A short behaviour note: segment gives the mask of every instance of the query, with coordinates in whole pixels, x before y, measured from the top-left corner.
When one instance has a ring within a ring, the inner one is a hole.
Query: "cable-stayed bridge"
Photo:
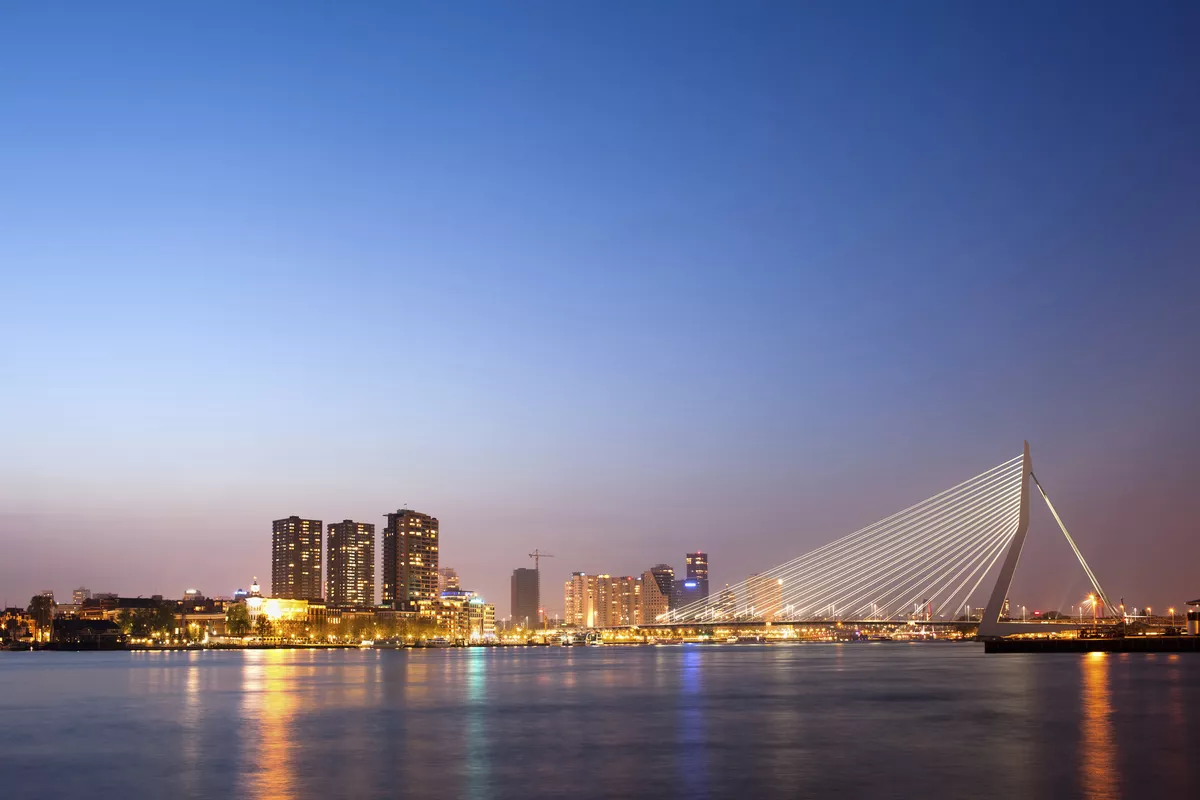
[[[866,527],[719,591],[715,596],[668,611],[650,625],[704,625],[851,620],[884,623],[910,620],[971,619],[973,603],[988,597],[979,620],[980,637],[1047,631],[1045,624],[1004,621],[1006,598],[1028,530],[1031,483],[1036,486],[1078,559],[1106,613],[1111,607],[1104,591],[1034,475],[1027,441],[1023,453],[929,498]],[[990,591],[980,586],[991,573],[997,577]]]

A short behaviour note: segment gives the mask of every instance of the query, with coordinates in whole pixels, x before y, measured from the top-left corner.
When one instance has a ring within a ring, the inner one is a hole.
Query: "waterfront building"
[[[525,628],[541,627],[540,584],[539,570],[521,567],[514,570],[511,577],[511,613],[513,622]]]
[[[91,599],[92,595],[90,589],[81,586],[72,592],[72,604],[78,606],[82,605],[87,600]]]
[[[245,600],[252,623],[256,624],[259,617],[264,616],[273,623],[284,623],[317,625],[325,622],[327,615],[326,604],[319,600],[312,600],[255,596],[250,596]]]
[[[618,627],[640,624],[642,618],[642,581],[631,576],[591,575],[577,571],[564,585],[565,617],[566,624],[578,627]]]
[[[495,613],[495,607],[480,597],[474,596],[467,602],[468,622],[468,639],[474,641],[494,639],[496,634]]]
[[[198,589],[189,589],[185,591],[182,603],[182,608],[185,613],[191,611],[202,611],[212,606],[212,601],[208,600]]]
[[[592,576],[582,572],[575,572],[564,585],[565,618],[566,624],[580,627],[593,627],[596,623],[596,610],[598,590],[598,583],[597,576]]]
[[[1192,636],[1200,636],[1200,599],[1187,602],[1188,610],[1186,615],[1187,621],[1187,633]]]
[[[74,649],[93,650],[115,650],[123,647],[125,638],[117,624],[108,620],[89,620],[72,618],[54,620],[51,631],[50,641],[58,645]]]
[[[19,607],[6,607],[0,615],[0,641],[19,642],[32,642],[36,633],[37,627],[35,619],[29,614],[27,610]]]
[[[654,624],[659,618],[670,610],[672,597],[674,590],[674,577],[673,570],[668,566],[660,564],[643,573],[641,581],[641,624]]]
[[[495,638],[495,608],[474,592],[460,589],[446,589],[429,608],[428,617],[432,617],[439,631],[449,639],[456,641],[478,641]]]
[[[747,579],[747,604],[750,615],[765,621],[771,621],[782,611],[783,579],[764,575],[754,574]]]
[[[115,620],[122,611],[134,612],[152,610],[159,606],[162,600],[161,596],[148,598],[140,597],[134,598],[111,596],[95,596],[80,606],[77,616],[82,619],[101,620]]]
[[[322,521],[293,516],[273,521],[272,550],[272,595],[279,598],[317,600],[323,597],[322,566]]]
[[[457,590],[461,588],[461,582],[456,570],[451,567],[441,567],[437,570],[438,582],[438,594],[447,590]]]
[[[612,575],[600,574],[595,577],[595,597],[591,627],[610,627],[613,607]]]
[[[640,596],[637,579],[630,576],[613,576],[602,574],[595,577],[595,599],[593,621],[593,627],[618,627],[636,624],[640,616],[638,612],[638,603]]]
[[[686,568],[684,586],[688,590],[686,603],[698,600],[707,600],[709,596],[709,567],[707,554],[700,551],[686,554]],[[689,586],[689,582],[695,583]]]
[[[438,556],[439,526],[437,518],[407,509],[387,514],[383,545],[384,563],[383,602],[397,610],[427,612],[438,597]]]
[[[373,606],[375,599],[375,524],[345,520],[339,523],[329,523],[327,530],[327,571],[326,600],[330,605],[364,607]]]
[[[674,569],[669,565],[660,563],[651,568],[650,570],[659,589],[666,597],[671,608],[675,607],[677,599],[677,594],[676,579]]]
[[[641,624],[641,581],[633,576],[617,576],[608,579],[604,608],[606,615],[603,627],[621,627]]]
[[[706,590],[701,588],[700,582],[696,579],[689,578],[676,583],[676,599],[675,608],[682,608],[692,603],[699,602],[705,600],[707,596]]]
[[[194,641],[202,641],[212,636],[223,636],[227,634],[227,617],[224,609],[214,607],[198,611],[184,609],[174,614],[176,632],[185,635],[187,639]]]

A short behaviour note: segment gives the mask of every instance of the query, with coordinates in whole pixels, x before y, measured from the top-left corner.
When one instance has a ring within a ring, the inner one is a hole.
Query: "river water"
[[[275,651],[163,653],[0,653],[0,798],[237,798],[593,798],[1200,798],[1200,654],[984,655],[979,644],[880,644],[534,648],[403,651]]]

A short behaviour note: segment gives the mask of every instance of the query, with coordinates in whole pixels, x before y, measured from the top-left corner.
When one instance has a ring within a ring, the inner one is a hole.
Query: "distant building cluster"
[[[439,519],[407,508],[386,515],[382,546],[382,604],[376,604],[376,525],[349,519],[324,525],[323,521],[294,515],[271,521],[271,594],[264,593],[256,577],[249,590],[237,589],[230,598],[207,598],[198,589],[188,589],[178,601],[159,596],[130,598],[78,588],[72,592],[71,603],[56,603],[52,591],[44,591],[32,598],[28,608],[6,608],[0,618],[0,643],[60,644],[78,649],[171,642],[209,642],[213,637],[248,638],[282,642],[351,642],[382,637],[444,641],[448,643],[485,642],[496,638],[495,607],[473,592],[462,589],[457,571],[439,565]]]
[[[709,561],[705,552],[686,553],[684,580],[678,580],[673,567],[660,563],[646,570],[639,576],[614,576],[607,574],[592,575],[581,572],[573,573],[564,586],[565,621],[569,625],[584,628],[601,628],[653,624],[664,620],[669,611],[694,603],[707,600],[709,593]]]
[[[440,523],[436,517],[408,509],[386,514],[382,537],[382,608],[435,624],[449,639],[487,639],[495,636],[495,608],[472,592],[462,590],[457,571],[439,564]],[[272,522],[272,599],[322,604],[348,614],[374,607],[376,579],[376,525],[347,519],[327,526],[325,530],[325,578],[322,582],[322,521],[293,516]]]

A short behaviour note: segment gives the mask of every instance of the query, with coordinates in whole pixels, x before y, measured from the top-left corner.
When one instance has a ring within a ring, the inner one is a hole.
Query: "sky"
[[[562,611],[562,581],[573,571],[634,574],[698,548],[710,553],[713,584],[733,583],[909,505],[1031,448],[1036,472],[1109,595],[1161,607],[1200,596],[1194,552],[1200,508],[1200,369],[1200,8],[1191,3],[787,3],[783,2],[241,3],[6,3],[0,13],[0,602],[22,605],[41,588],[179,597],[187,587],[218,596],[270,575],[270,520],[286,516],[376,522],[403,505],[440,518],[442,562],[507,615],[510,573],[541,548],[544,605]],[[1068,608],[1088,587],[1049,515],[1038,508],[1011,595],[1021,603]]]

